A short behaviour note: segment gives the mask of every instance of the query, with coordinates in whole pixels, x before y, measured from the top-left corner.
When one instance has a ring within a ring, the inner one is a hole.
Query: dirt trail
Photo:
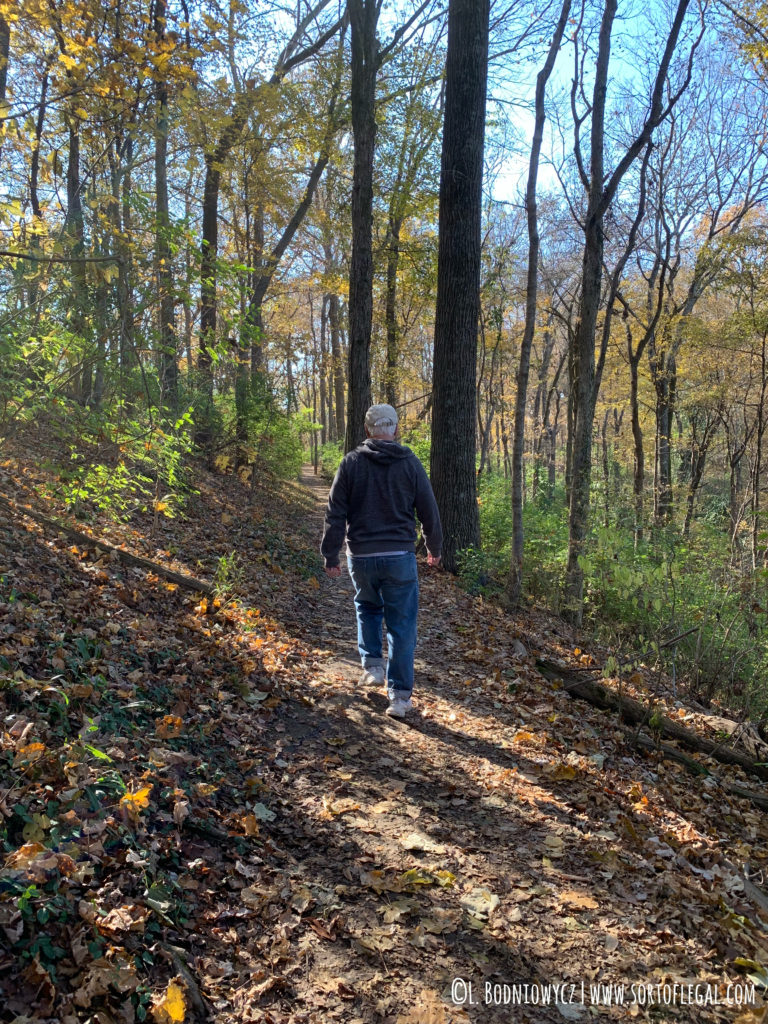
[[[509,777],[513,763],[500,742],[505,722],[495,723],[500,743],[493,746],[472,726],[478,717],[495,714],[489,701],[468,700],[463,678],[445,673],[446,642],[455,622],[464,619],[469,608],[453,606],[441,591],[437,573],[420,565],[422,607],[414,700],[416,713],[404,723],[387,718],[384,691],[360,691],[352,585],[343,562],[340,580],[321,579],[315,608],[302,606],[303,636],[325,652],[307,683],[306,696],[312,707],[294,707],[286,718],[281,757],[295,768],[293,788],[298,807],[328,821],[312,832],[303,858],[294,818],[285,837],[298,861],[296,876],[306,878],[308,886],[326,885],[325,938],[313,936],[306,971],[294,987],[301,1003],[323,1007],[324,1018],[348,1021],[495,1021],[546,1022],[564,1019],[555,1008],[495,1006],[481,998],[486,982],[512,985],[545,981],[553,969],[509,939],[505,892],[536,884],[514,855],[522,839],[530,837],[530,824],[513,810],[513,797],[481,781],[486,772]],[[319,545],[328,484],[306,469],[301,482],[317,496],[316,531]],[[335,928],[345,933],[346,941],[331,941],[336,917]],[[478,1005],[470,1005],[468,984]]]

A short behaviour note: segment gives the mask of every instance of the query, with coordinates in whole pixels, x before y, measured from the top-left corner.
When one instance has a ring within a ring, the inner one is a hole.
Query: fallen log
[[[102,540],[80,532],[65,524],[47,517],[30,509],[21,507],[0,494],[0,505],[6,507],[17,517],[30,519],[47,529],[63,535],[84,547],[92,548],[116,558],[124,564],[151,571],[182,588],[210,596],[215,595],[213,586],[199,579],[176,572],[151,560],[114,546]]]
[[[637,726],[646,724],[649,720],[649,709],[639,701],[594,681],[575,674],[547,659],[537,659],[536,667],[545,678],[556,679],[561,682],[565,691],[570,695],[584,700],[599,709],[617,712],[625,722]],[[655,732],[688,748],[707,755],[721,763],[741,767],[745,772],[768,781],[768,766],[754,761],[748,754],[728,746],[724,743],[706,739],[664,715],[657,708],[652,711],[652,724]]]
[[[644,734],[640,733],[630,739],[635,746],[651,752],[657,752],[663,757],[681,764],[693,774],[699,776],[708,776],[716,781],[719,787],[725,792],[733,796],[750,801],[755,806],[763,810],[768,810],[768,794],[746,789],[742,787],[726,782],[721,778],[713,775],[699,762],[666,743],[658,743]]]

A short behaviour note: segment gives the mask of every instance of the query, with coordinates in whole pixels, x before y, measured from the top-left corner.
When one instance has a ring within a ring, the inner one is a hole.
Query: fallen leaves
[[[130,791],[124,794],[120,799],[119,804],[120,808],[126,812],[130,818],[134,820],[138,819],[140,812],[147,809],[149,805],[152,786],[144,786],[135,791]]]
[[[186,1016],[186,1001],[184,989],[176,978],[168,982],[165,992],[154,1000],[151,1009],[152,1015],[157,1024],[183,1024]]]

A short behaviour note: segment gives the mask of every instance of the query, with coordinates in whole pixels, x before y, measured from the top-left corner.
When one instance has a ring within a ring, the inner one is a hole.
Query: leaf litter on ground
[[[384,696],[356,693],[354,622],[348,583],[326,581],[317,555],[324,485],[245,488],[237,478],[201,473],[200,498],[187,520],[170,521],[163,538],[174,569],[212,579],[218,559],[237,547],[243,572],[234,598],[218,603],[167,586],[162,579],[99,557],[98,538],[162,559],[142,519],[122,526],[92,521],[93,546],[74,546],[28,522],[7,522],[1,527],[0,660],[3,710],[0,797],[4,850],[0,881],[0,976],[10,1020],[110,1021],[263,1020],[419,1021],[508,1020],[508,1007],[463,1005],[450,997],[453,978],[504,984],[663,984],[672,977],[724,994],[756,984],[756,1005],[719,1002],[707,1020],[759,1019],[768,958],[768,915],[750,898],[734,865],[749,863],[758,874],[768,859],[765,817],[748,804],[669,763],[633,752],[614,720],[572,700],[535,671],[535,652],[578,662],[588,641],[534,609],[516,618],[462,591],[443,574],[423,573],[417,700],[421,714],[409,730],[382,727]],[[579,1018],[530,1001],[515,1019],[537,1021]],[[29,483],[43,471],[13,465],[4,479]],[[692,1006],[679,1004],[674,1019],[699,1020]],[[33,499],[20,483],[13,496],[20,505]],[[634,1018],[654,1019],[649,1006],[635,1006]],[[620,1020],[624,1010],[602,1006],[599,1013]]]

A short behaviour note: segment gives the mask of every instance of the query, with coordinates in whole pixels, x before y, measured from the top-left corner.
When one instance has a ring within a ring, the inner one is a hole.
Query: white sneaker
[[[359,686],[374,686],[379,687],[383,685],[385,681],[385,666],[374,666],[364,670],[358,682]]]
[[[386,714],[392,717],[403,719],[405,718],[406,714],[412,707],[412,703],[410,699],[406,700],[396,698],[391,700],[387,709],[386,710]]]

